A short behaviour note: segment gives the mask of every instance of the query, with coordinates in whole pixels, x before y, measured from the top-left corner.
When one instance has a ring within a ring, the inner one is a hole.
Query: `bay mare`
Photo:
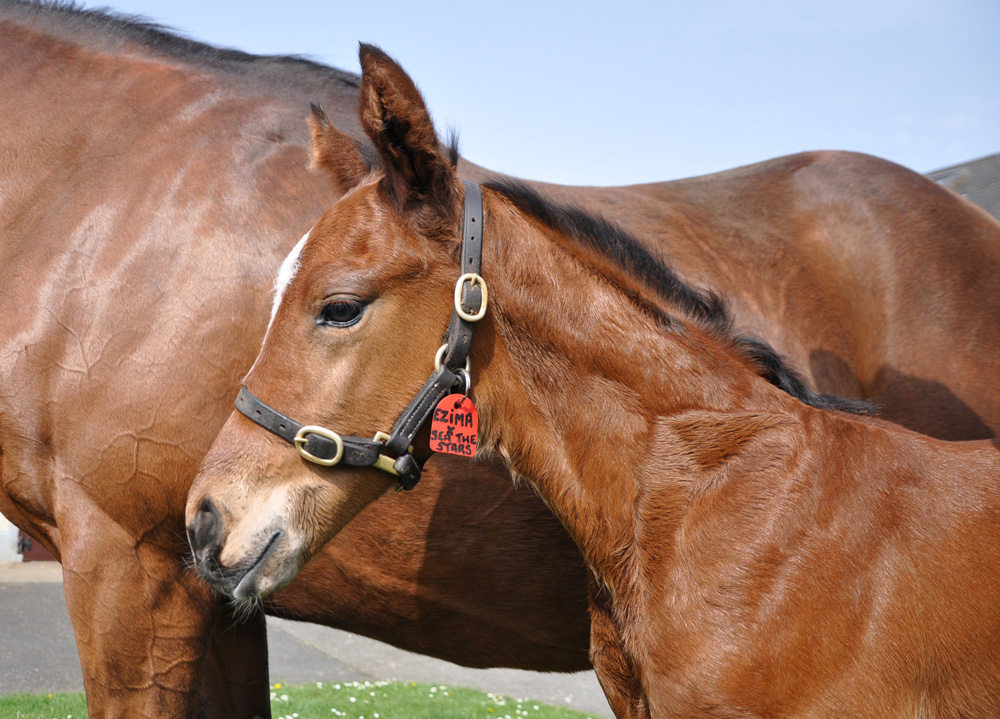
[[[0,409],[0,511],[47,546],[63,562],[67,606],[77,635],[91,716],[266,715],[269,711],[263,619],[258,614],[234,623],[227,601],[213,594],[190,570],[182,515],[188,488],[261,344],[271,307],[270,285],[283,258],[336,196],[324,175],[307,172],[309,102],[321,102],[337,126],[358,139],[357,77],[300,60],[219,51],[151,27],[93,12],[4,2],[0,4]],[[992,436],[1000,425],[997,330],[1000,230],[984,212],[912,172],[867,156],[810,152],[704,178],[623,188],[545,188],[547,194],[600,211],[626,225],[695,284],[711,284],[727,296],[736,324],[777,346],[822,392],[878,399],[886,416],[929,434],[951,438]],[[437,457],[414,492],[384,497],[361,515],[264,606],[275,614],[325,623],[471,666],[512,666],[564,672],[588,667],[587,573],[569,537],[528,487],[515,488],[497,465]],[[462,161],[462,175],[484,180],[483,170]]]
[[[263,416],[267,406],[309,426],[296,437],[343,436],[343,446],[386,430],[385,452],[402,447],[396,470],[429,453],[434,437],[396,424],[426,388],[444,387],[433,395],[446,416],[470,387],[458,370],[470,358],[480,449],[501,457],[514,475],[533,485],[579,547],[598,583],[604,615],[590,646],[599,678],[618,717],[980,717],[1000,715],[1000,442],[947,443],[864,415],[865,406],[804,391],[765,344],[738,337],[716,298],[685,285],[666,267],[650,263],[638,242],[601,221],[551,203],[529,188],[506,180],[483,184],[481,208],[475,184],[462,184],[410,77],[378,48],[362,45],[361,124],[378,150],[381,168],[372,172],[353,140],[318,115],[313,121],[316,159],[345,194],[315,225],[284,282],[273,320],[240,397],[249,404],[227,420],[194,479],[187,507],[188,531],[200,573],[239,599],[274,590],[369,503],[401,480],[353,454],[336,467],[321,466],[313,439],[300,448]],[[479,299],[460,299],[477,287]]]

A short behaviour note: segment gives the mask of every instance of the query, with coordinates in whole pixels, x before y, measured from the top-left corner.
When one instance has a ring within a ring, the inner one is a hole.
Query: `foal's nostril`
[[[196,555],[203,554],[211,554],[219,545],[221,529],[221,517],[213,502],[208,498],[203,499],[193,520],[187,531],[189,542],[193,551]]]

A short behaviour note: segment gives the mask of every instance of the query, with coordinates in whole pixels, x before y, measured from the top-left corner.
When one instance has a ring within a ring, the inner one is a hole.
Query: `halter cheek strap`
[[[295,446],[304,459],[325,466],[341,464],[360,467],[374,467],[398,477],[399,489],[410,490],[420,479],[422,464],[412,454],[412,441],[440,401],[460,383],[468,381],[468,359],[475,323],[484,316],[487,306],[487,287],[480,274],[482,245],[483,217],[482,193],[477,184],[463,180],[465,191],[461,266],[462,272],[456,285],[454,306],[445,339],[435,363],[435,370],[397,420],[389,433],[379,433],[372,439],[341,435],[318,425],[302,425],[264,403],[243,387],[235,401],[236,409],[247,418]]]

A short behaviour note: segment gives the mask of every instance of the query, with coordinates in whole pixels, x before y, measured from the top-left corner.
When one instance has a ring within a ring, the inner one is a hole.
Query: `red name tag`
[[[469,457],[473,457],[476,452],[478,428],[478,413],[473,401],[464,395],[454,394],[445,397],[437,406],[433,414],[430,433],[430,446],[433,451]]]

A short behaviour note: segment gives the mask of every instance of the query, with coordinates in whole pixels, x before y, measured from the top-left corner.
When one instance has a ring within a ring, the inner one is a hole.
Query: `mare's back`
[[[708,176],[624,188],[546,189],[562,198],[578,201],[628,224],[641,237],[655,238],[656,249],[687,281],[716,290],[727,300],[739,331],[762,337],[777,348],[824,393],[873,399],[883,407],[883,417],[923,433],[946,439],[991,438],[1000,432],[1000,283],[1000,223],[982,209],[915,172],[875,157],[843,152],[814,152],[785,157]]]

